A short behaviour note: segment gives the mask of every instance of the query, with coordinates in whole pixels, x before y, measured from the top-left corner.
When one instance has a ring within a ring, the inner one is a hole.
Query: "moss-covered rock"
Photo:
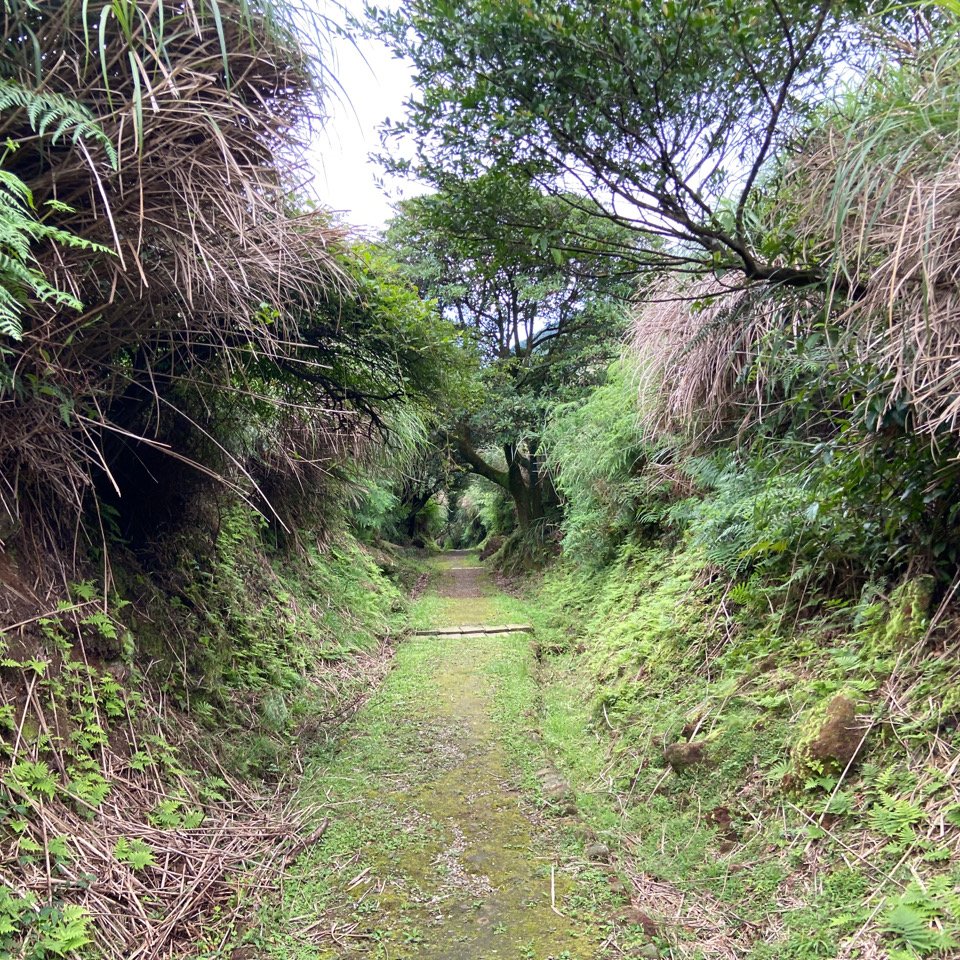
[[[800,737],[794,749],[794,759],[799,776],[838,774],[853,766],[862,751],[865,737],[865,728],[858,718],[856,702],[846,694],[842,693],[835,696],[827,703],[815,708],[802,725]]]
[[[549,811],[560,816],[568,816],[576,813],[576,802],[569,783],[553,766],[548,766],[538,771],[536,775],[540,783],[541,793],[544,803]]]
[[[705,750],[706,744],[700,740],[692,742],[680,742],[669,745],[664,752],[664,757],[668,765],[677,773],[682,773],[691,768],[705,762],[706,758]]]
[[[870,604],[862,609],[859,633],[864,645],[880,654],[892,654],[922,641],[928,629],[930,609],[935,582],[929,575],[906,580],[894,589],[887,599]]]

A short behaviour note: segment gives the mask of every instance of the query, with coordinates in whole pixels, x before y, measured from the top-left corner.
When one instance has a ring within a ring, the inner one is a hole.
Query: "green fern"
[[[32,90],[10,79],[0,77],[0,113],[12,110],[23,110],[32,129],[36,134],[54,144],[65,141],[73,143],[86,139],[95,141],[103,148],[114,167],[117,163],[117,154],[114,146],[90,112],[78,102],[60,94]]]
[[[74,904],[67,904],[57,909],[45,911],[48,915],[47,930],[38,942],[38,947],[42,952],[40,956],[51,956],[63,957],[80,949],[91,942],[90,924],[92,919],[84,907]]]
[[[57,790],[58,784],[56,777],[45,761],[37,761],[23,760],[12,765],[4,778],[4,783],[19,794],[34,798],[52,799]]]
[[[942,876],[929,879],[922,885],[913,881],[900,897],[893,901],[881,920],[881,929],[897,941],[898,945],[922,957],[954,950],[957,946],[958,920],[960,920],[960,899],[949,877]]]
[[[728,599],[736,605],[747,608],[763,604],[764,596],[762,585],[756,577],[749,580],[740,582],[733,585],[728,592]]]
[[[923,818],[923,811],[916,805],[902,798],[882,793],[870,810],[868,816],[868,824],[870,828],[886,837],[895,837],[907,842],[913,837],[913,826]]]
[[[42,222],[37,217],[32,193],[23,181],[8,171],[0,170],[0,335],[17,340],[22,338],[22,316],[25,305],[31,300],[80,311],[84,306],[75,296],[50,284],[36,265],[32,252],[33,244],[46,241],[68,247],[111,254],[109,249]]]
[[[141,839],[122,837],[116,843],[114,851],[116,858],[134,870],[140,870],[156,864],[155,852],[152,847]]]
[[[30,300],[81,311],[83,305],[73,295],[50,284],[36,264],[32,252],[33,244],[46,242],[89,251],[110,252],[107,248],[92,243],[44,222],[38,214],[32,193],[26,184],[11,171],[0,169],[0,336],[20,340],[23,334],[22,319],[24,307]],[[118,163],[115,148],[89,111],[79,103],[59,94],[32,90],[9,78],[0,78],[0,113],[22,109],[34,134],[53,143],[92,140],[101,145],[114,166]],[[44,205],[45,213],[72,212],[68,206],[52,199]],[[3,159],[18,148],[16,143],[8,140]]]
[[[891,934],[905,945],[922,954],[933,952],[938,948],[939,935],[931,926],[931,917],[928,913],[903,902],[896,904],[885,916],[883,924],[884,932]]]

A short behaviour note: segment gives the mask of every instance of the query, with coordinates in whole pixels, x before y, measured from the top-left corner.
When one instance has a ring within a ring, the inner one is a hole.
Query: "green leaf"
[[[114,848],[114,855],[121,861],[135,870],[139,870],[156,865],[156,857],[153,848],[142,839],[121,837],[117,842]]]

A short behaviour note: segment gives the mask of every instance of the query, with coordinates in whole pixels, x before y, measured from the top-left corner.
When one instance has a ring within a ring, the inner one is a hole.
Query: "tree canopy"
[[[770,0],[622,0],[601,4],[578,0],[416,0],[398,11],[370,8],[374,28],[388,36],[395,52],[412,60],[418,92],[409,99],[407,118],[388,126],[387,133],[412,145],[413,158],[387,160],[389,167],[438,184],[451,173],[470,176],[504,166],[519,166],[552,191],[580,194],[584,209],[602,214],[635,232],[640,241],[634,260],[636,269],[715,271],[738,270],[748,279],[799,286],[823,281],[825,266],[783,243],[753,211],[772,173],[776,155],[803,133],[812,115],[843,79],[869,60],[870,47],[857,25],[870,6],[865,2]],[[899,23],[908,14],[887,12],[887,21]]]
[[[624,303],[634,290],[622,261],[631,251],[631,236],[620,227],[585,209],[567,195],[546,196],[525,180],[497,172],[466,180],[447,179],[438,193],[403,202],[385,237],[412,280],[476,344],[482,359],[478,397],[473,409],[453,418],[448,428],[458,454],[472,470],[509,491],[515,502],[521,527],[542,519],[552,497],[540,467],[539,438],[549,407],[560,399],[573,399],[593,384],[615,349],[624,324]],[[501,464],[484,452],[491,447],[503,454]]]

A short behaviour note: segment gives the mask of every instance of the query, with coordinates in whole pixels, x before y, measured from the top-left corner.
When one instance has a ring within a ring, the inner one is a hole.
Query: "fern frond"
[[[25,184],[8,171],[0,171],[0,336],[20,340],[23,334],[22,319],[24,307],[30,300],[80,311],[84,306],[74,295],[51,284],[37,267],[31,252],[31,243],[52,242],[61,246],[110,253],[109,249],[39,221],[36,217],[31,193]]]
[[[954,908],[957,898],[949,877],[934,877],[922,885],[915,881],[910,884],[901,896],[894,900],[882,918],[881,929],[915,954],[926,956],[951,951],[957,947],[956,935],[958,918]]]
[[[18,109],[24,111],[31,127],[38,136],[47,137],[51,143],[66,141],[73,143],[86,139],[100,143],[114,167],[117,163],[116,149],[89,110],[75,100],[57,93],[32,90],[8,78],[0,78],[0,112]]]
[[[937,949],[937,935],[930,925],[930,914],[912,905],[901,902],[892,908],[884,918],[883,929],[896,937],[914,950],[924,953]]]
[[[887,837],[902,837],[906,840],[912,833],[912,826],[922,819],[923,813],[920,808],[906,799],[882,793],[875,804],[871,807],[868,817],[868,823],[871,829]]]

